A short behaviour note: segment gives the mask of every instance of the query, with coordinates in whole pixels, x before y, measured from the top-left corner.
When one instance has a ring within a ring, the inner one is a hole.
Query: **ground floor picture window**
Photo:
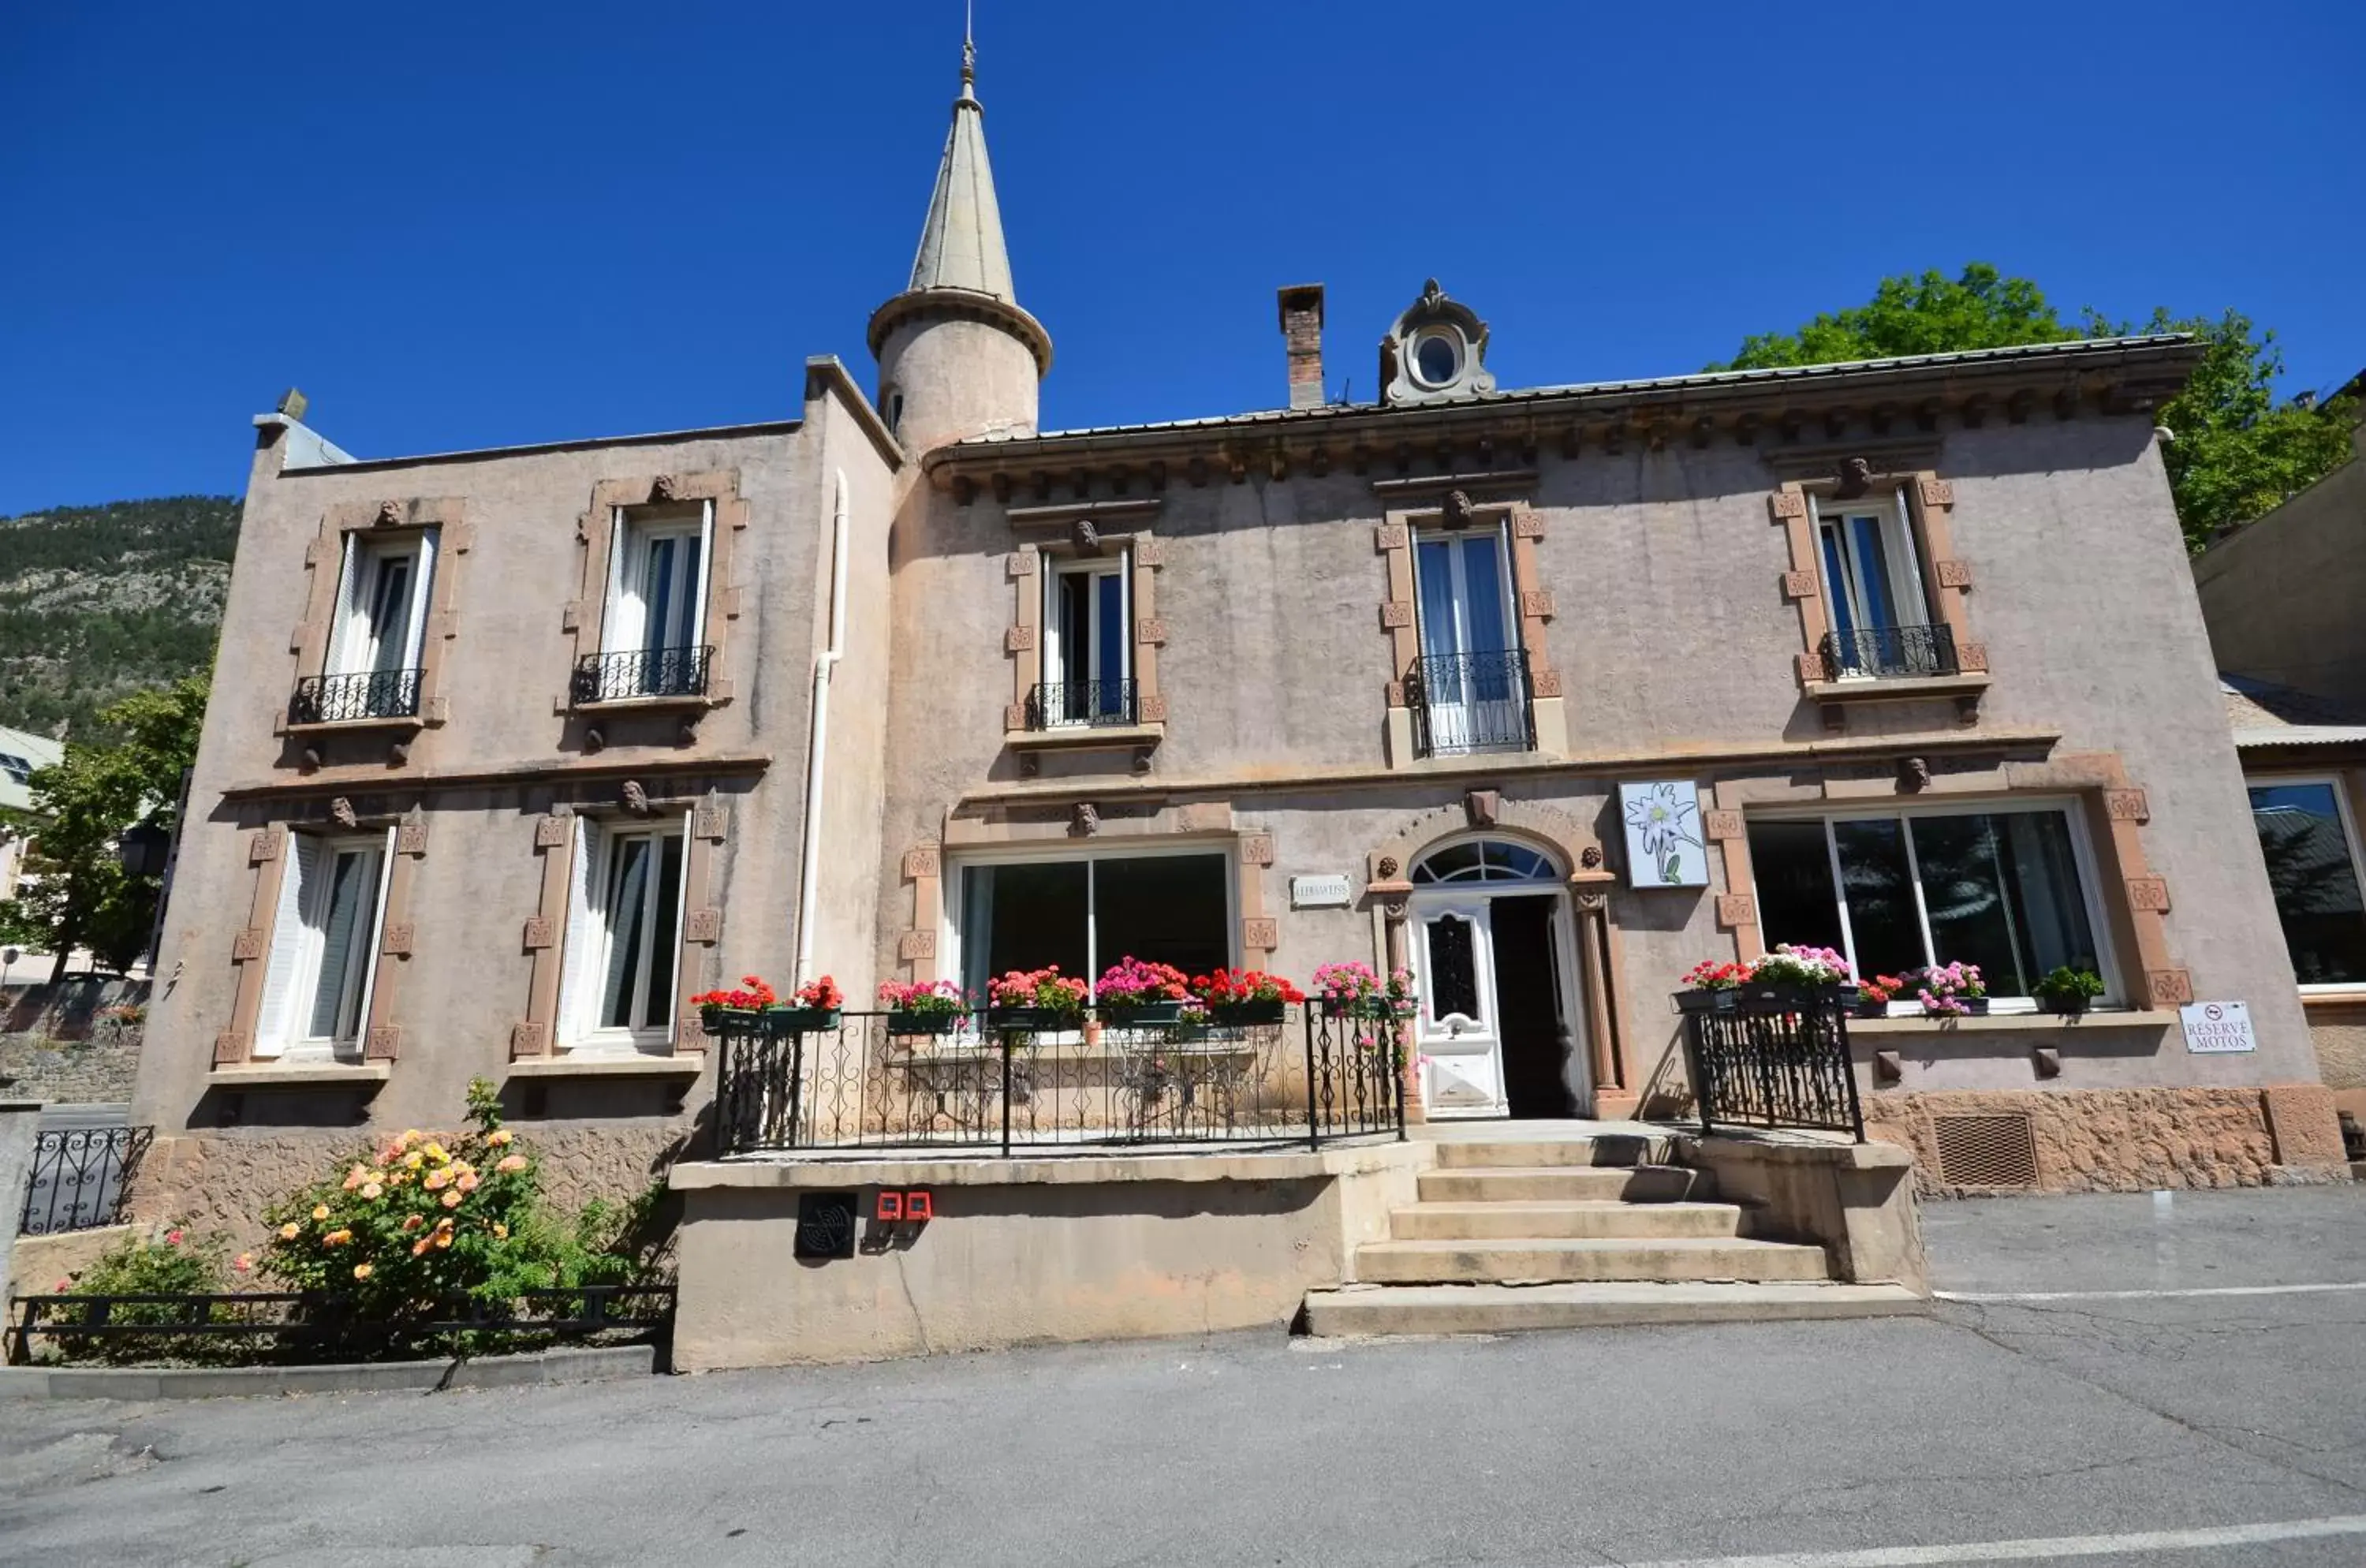
[[[562,1013],[569,1044],[594,1048],[662,1050],[671,1042],[686,845],[685,824],[679,821],[646,827],[604,827],[580,822],[570,897],[568,950],[562,970]]]
[[[2248,795],[2277,910],[2297,980],[2303,986],[2366,986],[2366,897],[2362,897],[2353,840],[2336,784],[2331,780],[2296,780],[2253,785]]]
[[[356,1055],[365,1023],[383,901],[389,843],[380,836],[335,839],[311,834],[289,834],[255,1041],[259,1056]]]
[[[1781,943],[1832,947],[1848,954],[1857,974],[1867,976],[1958,962],[1978,965],[1993,997],[2030,997],[2037,981],[2059,965],[2103,972],[2073,827],[2066,808],[1910,812],[1844,818],[1752,820],[1747,828],[1763,939],[1769,947]]]
[[[1228,856],[1219,852],[1173,854],[1121,854],[962,865],[955,913],[961,981],[964,987],[982,993],[990,976],[1056,964],[1063,974],[1092,979],[1126,956],[1171,964],[1191,974],[1226,965],[1231,960]]]

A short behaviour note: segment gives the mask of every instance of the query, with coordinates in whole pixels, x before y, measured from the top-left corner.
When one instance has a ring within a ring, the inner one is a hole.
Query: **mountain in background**
[[[210,671],[242,503],[235,497],[185,496],[53,509],[0,520],[0,723],[47,736],[64,727],[78,738],[90,738],[91,715],[130,693]]]

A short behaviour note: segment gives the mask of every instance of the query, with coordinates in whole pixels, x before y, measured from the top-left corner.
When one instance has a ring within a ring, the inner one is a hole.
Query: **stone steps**
[[[1437,1141],[1436,1150],[1438,1168],[1448,1169],[1570,1167],[1628,1168],[1673,1164],[1673,1138],[1657,1134],[1576,1138]]]
[[[1579,1163],[1536,1166],[1467,1165],[1422,1172],[1418,1179],[1418,1196],[1423,1202],[1458,1202],[1620,1201],[1641,1203],[1714,1201],[1715,1181],[1708,1172],[1673,1165],[1599,1166]]]
[[[1824,1280],[1830,1278],[1826,1256],[1821,1247],[1728,1236],[1686,1236],[1646,1239],[1538,1237],[1493,1239],[1399,1240],[1367,1244],[1357,1250],[1357,1270],[1360,1280],[1380,1283],[1512,1283],[1527,1281]]]
[[[1309,1293],[1305,1304],[1306,1329],[1314,1336],[1339,1337],[1502,1333],[1546,1329],[1845,1318],[1926,1313],[1931,1303],[1902,1286],[1787,1282],[1715,1282],[1656,1283],[1605,1281],[1516,1285],[1501,1284],[1353,1286]]]
[[[1468,1202],[1425,1202],[1391,1212],[1391,1235],[1397,1240],[1492,1240],[1530,1238],[1606,1238],[1733,1237],[1742,1235],[1747,1216],[1740,1205],[1687,1201],[1633,1203],[1617,1201],[1515,1201]]]

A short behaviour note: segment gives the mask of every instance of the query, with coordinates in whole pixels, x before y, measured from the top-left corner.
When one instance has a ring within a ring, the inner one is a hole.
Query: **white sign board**
[[[1619,784],[1629,882],[1635,888],[1706,886],[1708,881],[1707,860],[1696,786],[1690,780]]]
[[[1293,876],[1290,882],[1291,904],[1294,908],[1347,907],[1351,901],[1350,877],[1344,874],[1322,875]]]
[[[2184,1036],[2190,1054],[2256,1052],[2257,1041],[2246,1001],[2215,1001],[2189,1004],[2180,1009]]]

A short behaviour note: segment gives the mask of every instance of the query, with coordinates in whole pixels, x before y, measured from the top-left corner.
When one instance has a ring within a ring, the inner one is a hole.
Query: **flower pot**
[[[1179,1021],[1183,1001],[1168,999],[1140,1002],[1109,1002],[1100,1007],[1100,1018],[1110,1028],[1127,1029],[1171,1025]]]
[[[1735,1010],[1739,1006],[1738,991],[1730,987],[1688,989],[1673,994],[1675,1004],[1680,1013],[1692,1014]]]
[[[2084,1015],[2090,1009],[2092,998],[2081,993],[2045,996],[2039,998],[2043,1010],[2049,1014],[2070,1018],[2077,1018]]]
[[[701,1008],[702,1025],[708,1033],[728,1032],[751,1034],[762,1032],[762,1014],[754,1010],[737,1009],[708,1005]]]
[[[1279,999],[1264,1000],[1240,1000],[1211,1004],[1209,1009],[1211,1021],[1220,1026],[1241,1027],[1279,1025],[1283,1021],[1285,1004]]]
[[[839,1026],[842,1017],[840,1009],[798,1008],[776,1008],[767,1010],[765,1016],[768,1030],[778,1034],[823,1032],[836,1030]]]
[[[1888,1003],[1882,1001],[1876,1001],[1860,998],[1854,1003],[1853,1016],[1861,1019],[1881,1019],[1888,1016]]]
[[[886,1030],[891,1036],[940,1036],[956,1032],[964,1015],[960,1010],[891,1010],[887,1016]]]
[[[1819,986],[1786,983],[1746,983],[1734,987],[1674,992],[1678,1010],[1686,1013],[1745,1010],[1756,1012],[1803,1011],[1829,1007],[1853,1012],[1858,1001],[1853,985],[1844,982]]]
[[[1968,1014],[1974,1016],[1987,1016],[1989,1011],[1989,998],[1986,997],[1972,998],[1966,997],[1955,998]]]

